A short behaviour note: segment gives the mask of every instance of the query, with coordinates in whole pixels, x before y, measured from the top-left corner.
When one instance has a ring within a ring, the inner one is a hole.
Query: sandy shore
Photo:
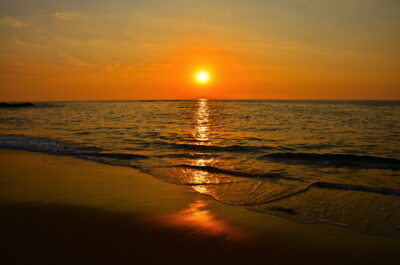
[[[277,217],[254,213],[240,207],[228,206],[196,193],[187,187],[164,183],[134,169],[104,165],[72,158],[18,151],[0,150],[0,182],[1,258],[3,264],[227,264],[394,264],[400,259],[400,241],[383,237],[366,235],[331,225],[313,225],[299,224]]]

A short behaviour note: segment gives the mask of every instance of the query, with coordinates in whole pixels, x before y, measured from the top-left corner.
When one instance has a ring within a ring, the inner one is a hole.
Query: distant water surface
[[[62,155],[68,155],[103,163],[137,168],[167,182],[190,186],[197,192],[209,195],[223,203],[243,206],[250,210],[284,217],[300,222],[337,224],[363,232],[400,238],[400,101],[227,101],[197,100],[193,101],[48,102],[39,103],[34,107],[0,110],[0,148],[16,149]]]

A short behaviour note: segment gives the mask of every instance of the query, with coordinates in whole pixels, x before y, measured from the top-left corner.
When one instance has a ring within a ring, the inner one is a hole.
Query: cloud
[[[0,74],[4,76],[12,74],[20,74],[30,72],[32,73],[34,69],[35,68],[31,65],[27,63],[17,60],[3,60],[1,61],[0,62]]]
[[[73,14],[68,12],[62,11],[57,11],[59,12],[55,12],[51,15],[55,18],[62,20],[70,20],[74,18],[76,16]]]
[[[18,20],[13,19],[9,17],[5,17],[1,19],[0,20],[0,24],[8,26],[14,28],[22,28],[27,26],[26,24]]]
[[[109,64],[105,66],[105,70],[108,72],[121,72],[126,73],[131,72],[136,69],[134,68],[136,67],[128,65],[114,64]]]
[[[12,25],[14,27],[19,28],[24,27],[24,25],[21,21],[17,21],[17,20],[13,22]]]
[[[80,67],[84,67],[92,65],[90,63],[85,61],[78,58],[69,56],[65,59],[65,63],[67,63],[69,65]]]

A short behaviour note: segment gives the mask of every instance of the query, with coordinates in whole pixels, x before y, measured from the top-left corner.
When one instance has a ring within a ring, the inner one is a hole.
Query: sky
[[[400,0],[196,0],[112,0],[0,0],[0,101],[96,100],[175,99],[195,99],[200,98],[223,99],[400,99]],[[195,83],[194,74],[201,69],[208,71],[212,80],[207,84]]]

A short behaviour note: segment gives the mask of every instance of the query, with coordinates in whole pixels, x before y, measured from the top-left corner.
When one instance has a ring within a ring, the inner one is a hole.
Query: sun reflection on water
[[[198,106],[196,114],[196,120],[197,124],[195,130],[194,136],[196,140],[196,144],[201,145],[206,144],[209,140],[209,120],[210,122],[209,113],[208,100],[206,99],[200,99],[198,102]]]
[[[195,130],[194,136],[196,140],[196,145],[203,145],[208,144],[209,138],[209,125],[210,119],[209,114],[208,99],[198,99],[198,106],[195,118],[197,124]],[[192,178],[194,182],[198,184],[203,183],[207,183],[207,181],[210,177],[210,173],[203,171],[195,170],[197,171],[192,171]],[[211,166],[211,159],[207,159],[200,158],[192,160],[192,165],[197,166]],[[207,187],[203,185],[200,186],[193,186],[192,188],[196,191],[200,193],[207,193]]]

